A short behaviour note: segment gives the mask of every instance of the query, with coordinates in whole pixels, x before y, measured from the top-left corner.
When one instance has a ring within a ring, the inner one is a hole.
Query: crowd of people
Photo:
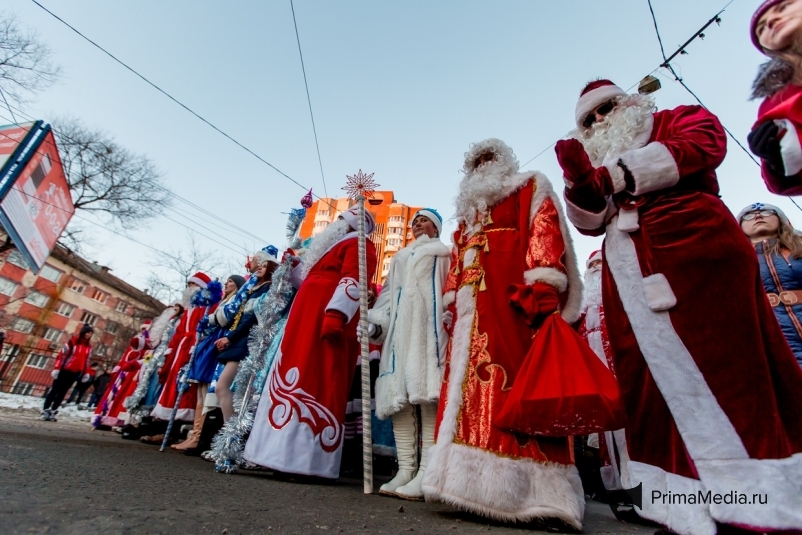
[[[583,87],[575,111],[576,129],[554,147],[565,180],[561,196],[542,173],[522,171],[511,148],[495,137],[470,145],[455,201],[457,229],[447,244],[439,211],[429,207],[416,213],[411,226],[415,240],[393,257],[383,286],[374,286],[365,329],[360,324],[358,227],[369,236],[376,226],[371,214],[351,207],[314,239],[301,243],[296,234],[305,209],[293,210],[288,225],[289,248],[266,247],[247,259],[248,276],[232,275],[223,284],[200,272],[189,279],[182,299],[142,329],[112,373],[92,425],[122,428],[123,435],[211,459],[219,472],[264,466],[278,477],[334,479],[358,469],[361,438],[360,340],[370,339],[374,453],[397,458],[397,469],[378,492],[401,499],[440,501],[492,519],[514,522],[537,521],[580,531],[593,474],[579,473],[577,452],[597,451],[596,477],[618,517],[659,525],[667,532],[692,535],[739,532],[802,531],[802,238],[779,207],[757,202],[734,215],[720,199],[716,170],[726,155],[726,133],[717,118],[702,106],[685,106],[657,111],[652,96],[628,93],[603,78]],[[766,98],[749,140],[770,191],[787,195],[802,192],[802,115],[794,104],[802,93],[802,0],[770,0],[760,6],[751,24],[753,42],[771,59],[756,81],[756,95]],[[62,349],[44,412],[56,410],[67,389],[88,371],[89,326]],[[585,262],[584,288],[568,225],[585,235],[604,236],[603,247]],[[615,492],[643,485],[643,505],[629,510],[613,499]],[[366,240],[367,278],[373,280],[378,261],[372,241]],[[185,440],[178,443],[181,422],[192,428]]]

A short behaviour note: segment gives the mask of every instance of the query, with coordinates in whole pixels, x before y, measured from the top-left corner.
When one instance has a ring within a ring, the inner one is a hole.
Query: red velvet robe
[[[170,353],[166,358],[160,373],[160,377],[166,376],[158,403],[151,412],[151,416],[164,420],[169,420],[177,398],[178,392],[177,381],[181,368],[188,363],[196,342],[197,332],[197,327],[203,316],[214,311],[215,307],[194,306],[184,311],[168,346]],[[183,421],[194,421],[195,409],[197,402],[197,383],[191,383],[182,396],[175,419]]]
[[[563,315],[571,324],[578,318],[581,299],[581,284],[571,243],[557,199],[547,179],[540,174],[522,173],[507,197],[493,206],[481,229],[469,237],[460,229],[454,234],[455,252],[445,290],[445,304],[453,302],[456,310],[452,336],[449,340],[437,421],[435,444],[430,450],[422,488],[427,500],[438,500],[493,518],[512,521],[526,521],[541,517],[559,518],[581,530],[585,496],[574,464],[572,440],[568,437],[540,437],[516,435],[494,427],[494,419],[504,403],[528,352],[536,331],[529,327],[524,317],[509,304],[509,287],[513,284],[544,282],[556,287],[560,294]]]
[[[354,356],[361,350],[355,332],[359,319],[359,289],[358,242],[356,232],[351,232],[337,243],[310,269],[293,302],[287,321],[281,346],[267,379],[255,418],[254,425],[244,451],[245,458],[254,463],[284,472],[331,478],[338,478],[344,433],[346,405],[356,363]],[[338,310],[348,318],[343,335],[338,341],[321,340],[320,334],[326,310]],[[367,280],[372,279],[377,264],[375,246],[367,239]]]
[[[628,459],[621,459],[622,482],[627,489],[643,483],[644,509],[638,513],[681,534],[715,535],[715,522],[745,526],[758,530],[802,528],[802,395],[802,374],[784,338],[764,292],[754,251],[735,219],[719,198],[715,170],[726,155],[726,135],[716,117],[697,105],[654,113],[652,129],[642,136],[640,147],[619,156],[634,178],[636,195],[618,192],[601,213],[589,210],[599,199],[578,199],[566,192],[568,216],[583,234],[606,233],[603,262],[603,301],[613,358],[627,414],[626,437]],[[750,505],[721,503],[681,504],[665,498],[651,499],[652,492],[695,494],[710,491],[714,494],[768,495],[768,505]],[[631,209],[623,218],[620,206]]]
[[[769,120],[773,120],[787,131],[780,141],[783,162],[787,176],[779,176],[773,173],[765,161],[761,163],[762,176],[769,191],[779,195],[793,196],[802,195],[802,86],[788,85],[782,90],[762,102],[759,109],[758,116],[755,126]]]
[[[132,394],[136,386],[135,376],[138,376],[139,365],[138,361],[144,351],[129,346],[126,352],[114,368],[118,371],[113,371],[111,379],[107,388],[97,406],[91,421],[94,428],[102,425],[109,426],[122,426],[125,422],[118,416],[124,411],[123,404],[124,400]]]

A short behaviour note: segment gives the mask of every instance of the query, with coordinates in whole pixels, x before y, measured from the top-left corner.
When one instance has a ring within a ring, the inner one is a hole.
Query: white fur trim
[[[632,209],[620,209],[618,215],[618,220],[617,225],[619,230],[630,233],[639,230],[639,216],[637,208]]]
[[[586,311],[585,320],[585,326],[588,331],[593,332],[597,332],[600,327],[601,321],[600,306],[589,306]]]
[[[187,279],[187,283],[194,283],[203,289],[206,289],[208,283],[202,279],[192,276]]]
[[[614,190],[614,193],[618,193],[624,191],[626,187],[625,174],[623,168],[618,165],[618,157],[613,158],[604,159],[603,166],[606,167],[610,175]]]
[[[477,251],[475,248],[471,248],[466,250],[463,256],[463,263],[462,267],[463,269],[467,268],[472,265],[473,265],[476,259]]]
[[[646,302],[650,309],[657,312],[665,311],[670,309],[676,305],[677,300],[666,277],[661,273],[656,273],[643,278],[642,285]]]
[[[551,183],[545,175],[539,172],[526,173],[531,174],[535,180],[536,190],[531,202],[529,222],[530,226],[534,216],[539,210],[546,197],[551,199],[557,211],[559,219],[559,224],[565,247],[565,253],[563,261],[567,273],[568,289],[568,297],[564,306],[561,310],[561,315],[569,324],[575,322],[579,317],[581,312],[583,284],[571,235],[568,230],[565,214],[559,198],[554,192]]]
[[[721,522],[742,524],[759,530],[802,528],[802,513],[799,507],[799,497],[802,492],[802,453],[783,459],[750,459],[740,437],[707,384],[695,361],[674,329],[668,312],[655,312],[648,305],[645,293],[638,289],[643,280],[634,244],[628,234],[620,232],[612,222],[607,228],[606,259],[618,289],[621,300],[642,354],[657,385],[670,410],[687,451],[697,469],[701,482],[700,487],[722,495],[733,490],[750,496],[754,493],[768,493],[768,503],[764,505],[715,504],[706,506],[713,518]],[[636,473],[640,466],[646,472],[650,467],[639,463],[629,462],[631,481],[622,481],[629,487],[641,480],[655,486],[662,476]],[[687,488],[691,480],[681,481],[677,475],[665,474],[667,488]],[[667,525],[675,531],[690,534],[715,533],[692,527],[701,524],[701,518],[693,520],[688,529]]]
[[[335,310],[344,314],[349,322],[354,316],[359,308],[360,304],[359,285],[358,281],[350,277],[343,277],[340,281],[325,309],[326,311]]]
[[[575,108],[575,119],[577,127],[584,129],[583,123],[585,118],[596,108],[600,105],[616,97],[622,96],[626,96],[626,91],[615,85],[605,85],[588,92],[580,97]]]
[[[162,420],[170,420],[173,408],[171,407],[165,407],[159,403],[152,409],[150,416]],[[193,421],[195,416],[195,409],[185,408],[179,408],[176,413],[175,420],[180,421]]]
[[[453,290],[446,292],[443,296],[443,305],[444,309],[447,308],[455,301],[456,293],[454,290]]]
[[[501,521],[516,521],[525,522],[540,518],[557,518],[581,531],[585,504],[582,486],[576,467],[549,463],[539,463],[529,459],[503,457],[482,449],[443,440],[441,423],[441,434],[437,443],[429,451],[428,465],[424,477],[422,489],[427,501],[436,500]]]
[[[781,154],[786,176],[792,176],[802,171],[802,147],[800,144],[799,134],[796,128],[789,119],[780,119],[773,122],[787,131],[780,141]]]
[[[604,226],[607,213],[606,209],[598,213],[590,212],[579,207],[565,197],[566,210],[567,216],[573,225],[579,229],[590,230],[594,230]]]
[[[532,285],[538,282],[543,282],[552,286],[560,293],[564,292],[568,286],[568,280],[567,275],[554,268],[544,267],[538,267],[524,272],[524,280],[527,285]]]
[[[635,191],[631,193],[636,196],[671,187],[678,183],[680,176],[676,161],[663,143],[653,142],[641,148],[628,151],[620,156],[621,160],[632,175],[635,183]]]

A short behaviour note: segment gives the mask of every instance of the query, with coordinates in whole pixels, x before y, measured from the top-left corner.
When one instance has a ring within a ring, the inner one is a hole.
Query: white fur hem
[[[576,467],[547,463],[538,463],[531,459],[502,457],[486,450],[465,445],[440,441],[429,450],[429,460],[422,486],[426,501],[441,501],[465,510],[498,520],[528,522],[536,519],[557,518],[581,531],[585,504],[582,486]]]
[[[791,121],[787,119],[781,119],[774,122],[782,128],[786,129],[786,133],[780,141],[781,154],[786,176],[792,176],[798,174],[802,169],[802,147],[800,144],[799,134]]]
[[[677,300],[665,275],[661,273],[656,273],[643,278],[642,284],[647,304],[651,310],[658,312],[669,310],[677,304]]]
[[[450,306],[455,300],[456,296],[456,291],[452,290],[445,293],[442,300],[444,310]]]
[[[621,155],[620,159],[632,175],[635,183],[635,191],[631,193],[636,196],[671,187],[677,184],[680,178],[679,172],[676,161],[668,150],[662,143],[652,142],[644,147],[627,152]]]
[[[564,197],[566,208],[566,213],[568,218],[575,227],[586,230],[593,230],[601,228],[605,223],[605,219],[607,212],[606,208],[598,213],[590,212],[579,207]]]
[[[603,166],[606,167],[610,175],[614,190],[614,193],[618,193],[624,191],[626,187],[625,174],[623,169],[618,164],[618,158],[603,161]]]
[[[544,267],[538,267],[524,272],[524,280],[528,285],[532,285],[538,282],[543,282],[552,286],[560,293],[566,291],[568,284],[568,280],[567,275],[554,268]]]
[[[169,421],[172,413],[172,408],[165,407],[158,403],[151,412],[151,416],[158,419]],[[195,409],[184,408],[184,409],[179,408],[176,413],[175,420],[180,421],[193,421],[195,416]]]
[[[602,104],[616,97],[622,96],[626,96],[626,92],[619,87],[614,85],[605,85],[590,91],[579,98],[575,110],[575,119],[577,127],[584,129],[583,123],[586,117],[596,108]]]

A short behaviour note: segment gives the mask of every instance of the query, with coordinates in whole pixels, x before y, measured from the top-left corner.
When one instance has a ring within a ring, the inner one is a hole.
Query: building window
[[[390,216],[389,218],[389,222],[392,223],[394,222],[403,223],[403,217],[401,216]]]
[[[57,314],[70,318],[76,307],[65,302],[61,302],[58,307],[56,311]]]
[[[14,344],[15,345],[5,344],[0,355],[0,362],[4,362],[9,361],[15,358],[19,352],[20,348],[20,345]]]
[[[102,304],[105,303],[109,296],[110,295],[96,288],[92,296],[92,299]]]
[[[13,295],[17,285],[13,282],[9,280],[4,278],[0,278],[0,293],[10,296]]]
[[[33,368],[41,369],[45,369],[50,359],[48,356],[39,354],[30,354],[27,361],[26,365]]]
[[[25,334],[29,334],[34,330],[35,323],[29,320],[22,318],[17,318],[12,325],[12,329],[21,333]]]
[[[12,394],[25,395],[31,395],[35,387],[35,385],[31,383],[19,383],[13,387],[11,391]]]
[[[52,327],[48,327],[45,331],[43,338],[51,342],[57,343],[61,335],[61,331]]]
[[[117,322],[111,321],[107,321],[105,331],[108,333],[112,334],[116,334],[119,330],[119,325]]]
[[[322,210],[318,210],[317,214],[320,216],[329,216],[331,212],[327,209],[320,209]]]
[[[98,316],[87,311],[84,311],[84,312],[81,317],[81,322],[84,323],[94,326],[98,319]]]
[[[73,279],[73,280],[70,287],[71,290],[77,293],[82,294],[86,288],[86,283],[78,279]]]
[[[28,294],[24,300],[25,302],[41,308],[45,306],[49,300],[49,296],[39,292],[31,290]]]
[[[315,228],[324,228],[328,226],[329,222],[325,221],[317,221],[319,222],[315,222]]]
[[[40,276],[55,283],[58,282],[62,274],[62,272],[48,265],[44,265],[40,272]]]
[[[120,300],[117,304],[115,308],[116,311],[122,313],[126,313],[129,305],[127,302]]]
[[[14,250],[8,255],[7,261],[15,265],[24,269],[28,269],[28,265],[27,262],[22,254],[19,250]]]

